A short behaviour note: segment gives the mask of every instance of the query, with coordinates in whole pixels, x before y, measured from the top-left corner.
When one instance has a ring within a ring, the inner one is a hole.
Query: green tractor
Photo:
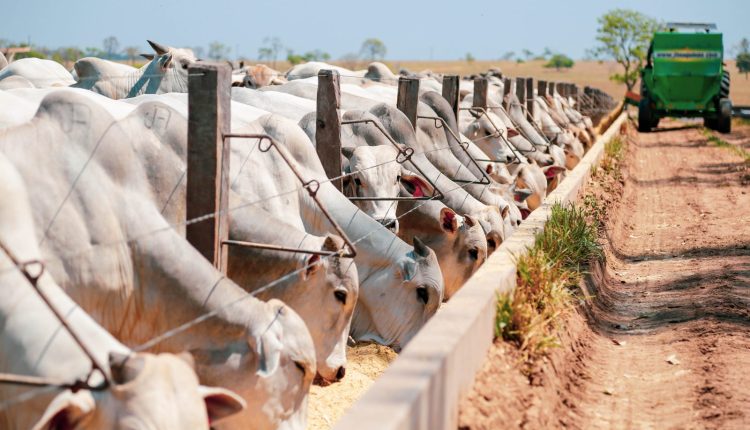
[[[715,32],[716,24],[668,23],[665,31],[655,32],[649,48],[646,65],[641,71],[641,82],[638,129],[642,132],[646,132],[657,126],[661,117],[703,117],[705,126],[723,133],[728,133],[731,129],[732,104],[729,98],[730,76],[723,63],[723,47],[722,34]]]

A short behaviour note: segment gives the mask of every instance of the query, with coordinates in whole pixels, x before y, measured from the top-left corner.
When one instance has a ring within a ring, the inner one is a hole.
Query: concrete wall
[[[553,203],[574,201],[604,153],[604,145],[615,135],[626,118],[626,113],[621,113],[604,134],[600,136],[579,164],[545,200],[543,204],[528,217],[516,231],[439,311],[407,346],[400,355],[375,383],[335,426],[337,430],[394,429],[454,430],[457,426],[459,401],[473,385],[475,375],[481,369],[493,340],[496,296],[500,292],[510,291],[515,287],[516,273],[514,258],[533,245],[535,233],[542,229],[548,218]]]

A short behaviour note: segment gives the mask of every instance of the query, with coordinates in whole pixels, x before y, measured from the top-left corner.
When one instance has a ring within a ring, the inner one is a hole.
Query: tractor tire
[[[732,117],[731,113],[732,111],[731,102],[726,98],[721,98],[719,104],[719,115],[716,119],[716,125],[715,130],[721,133],[731,133],[731,121]]]
[[[654,118],[652,116],[650,101],[647,97],[643,97],[639,103],[638,124],[638,132],[650,132],[654,122]]]
[[[729,98],[730,86],[730,76],[729,72],[730,71],[724,70],[722,74],[722,77],[720,91],[720,98]]]

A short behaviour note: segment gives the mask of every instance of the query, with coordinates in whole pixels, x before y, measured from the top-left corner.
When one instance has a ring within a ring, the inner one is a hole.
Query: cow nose
[[[506,158],[506,163],[512,163],[510,162],[514,161],[514,157],[511,155],[507,155]]]
[[[338,368],[336,375],[336,380],[339,381],[344,378],[346,371],[344,366],[342,366]]]

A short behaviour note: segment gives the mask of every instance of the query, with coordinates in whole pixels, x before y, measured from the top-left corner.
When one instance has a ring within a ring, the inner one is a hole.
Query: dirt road
[[[747,184],[748,165],[731,150],[710,145],[698,128],[681,128],[679,122],[665,121],[658,132],[638,135],[629,147],[626,178],[620,200],[610,214],[605,235],[606,262],[594,268],[586,284],[593,299],[567,318],[562,347],[552,353],[525,382],[514,366],[506,344],[493,347],[494,363],[488,364],[462,409],[459,424],[464,428],[497,428],[504,427],[545,428],[553,427],[633,429],[656,428],[750,428],[750,188]],[[750,143],[750,127],[744,126],[728,140],[741,145]]]

